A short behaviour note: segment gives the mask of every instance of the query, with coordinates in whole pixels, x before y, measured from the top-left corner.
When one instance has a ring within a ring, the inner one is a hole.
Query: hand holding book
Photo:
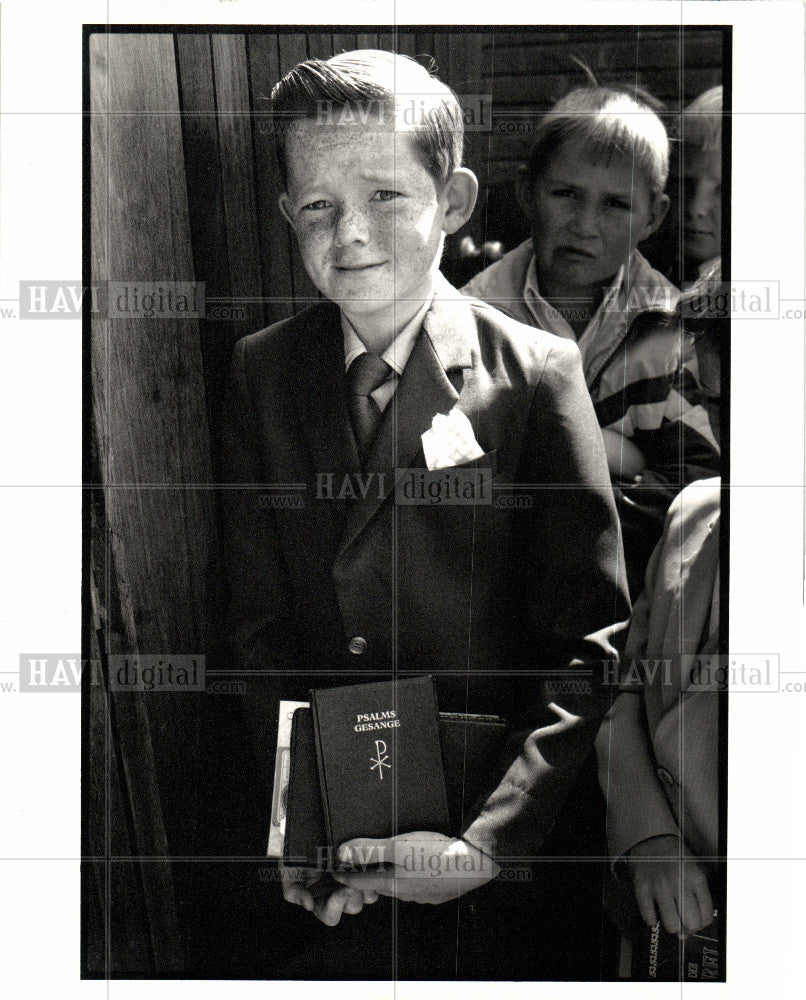
[[[650,838],[634,846],[628,854],[627,864],[632,874],[636,901],[643,920],[650,928],[660,921],[668,933],[677,934],[695,933],[712,923],[714,908],[706,877],[701,867],[678,837],[664,835]]]
[[[506,727],[495,716],[438,714],[433,683],[430,676],[313,690],[310,707],[297,707],[290,732],[287,789],[287,821],[283,847],[283,893],[286,901],[302,906],[331,927],[345,914],[354,914],[383,895],[423,903],[443,903],[488,882],[498,874],[498,865],[476,847],[450,833],[459,831],[494,770]]]
[[[356,838],[342,845],[337,854],[343,865],[352,865],[356,870],[352,872],[336,872],[333,877],[348,889],[395,897],[402,900],[427,904],[438,904],[446,902],[483,885],[495,877],[501,869],[492,859],[464,840],[449,837],[438,833],[422,831],[399,835],[384,839]]]
[[[321,870],[296,867],[289,868],[281,865],[282,886],[283,896],[287,902],[301,906],[328,926],[337,926],[343,914],[354,915],[360,913],[364,906],[376,902],[379,897],[378,893],[369,890],[363,891],[357,888],[339,886],[331,875]]]

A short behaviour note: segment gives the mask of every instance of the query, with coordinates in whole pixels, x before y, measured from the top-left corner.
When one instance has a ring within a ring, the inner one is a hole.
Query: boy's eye
[[[372,200],[387,202],[393,200],[399,196],[399,193],[392,190],[382,189],[375,192]]]
[[[554,189],[551,193],[554,197],[563,198],[575,198],[576,194],[575,190],[571,188],[557,188],[559,189]]]
[[[320,199],[304,205],[303,205],[300,211],[320,211],[329,207],[330,207],[330,203],[324,199]]]
[[[607,200],[607,207],[630,212],[631,208],[630,202],[620,198],[611,198]]]

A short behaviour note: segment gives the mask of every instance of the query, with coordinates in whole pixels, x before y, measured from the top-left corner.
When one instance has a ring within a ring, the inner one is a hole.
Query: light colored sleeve
[[[642,693],[638,691],[624,691],[616,699],[604,719],[596,740],[597,761],[600,785],[607,802],[607,838],[609,851],[614,861],[623,858],[630,849],[643,840],[661,835],[682,837],[657,774],[647,726]]]

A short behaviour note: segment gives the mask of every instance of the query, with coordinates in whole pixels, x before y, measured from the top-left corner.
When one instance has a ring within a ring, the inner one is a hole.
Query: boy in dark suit
[[[305,268],[325,300],[236,344],[224,444],[229,473],[223,513],[231,596],[229,628],[244,663],[265,675],[273,697],[304,698],[310,686],[391,678],[408,671],[434,674],[440,710],[499,713],[511,724],[509,754],[489,783],[490,793],[454,839],[418,830],[416,844],[426,877],[396,866],[407,836],[372,845],[387,866],[371,872],[339,875],[332,892],[316,902],[309,883],[285,878],[284,895],[330,925],[386,895],[420,903],[442,903],[483,885],[506,859],[535,855],[594,740],[606,703],[596,682],[603,661],[614,656],[613,631],[629,614],[615,509],[600,435],[574,344],[527,327],[455,291],[438,272],[443,242],[471,217],[477,190],[476,177],[462,166],[462,114],[454,94],[417,63],[389,52],[363,51],[302,63],[282,79],[271,96],[283,185],[280,208],[294,230]],[[587,693],[545,690],[545,673],[554,671],[589,680]],[[343,846],[342,859],[356,858],[366,843]],[[299,497],[298,504],[276,502],[276,488]]]

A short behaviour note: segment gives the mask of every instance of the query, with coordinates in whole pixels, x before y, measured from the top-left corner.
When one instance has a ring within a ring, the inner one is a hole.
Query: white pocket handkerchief
[[[482,457],[484,452],[476,440],[468,417],[455,406],[447,415],[437,413],[434,417],[431,428],[421,435],[427,468],[432,471],[459,465]]]

